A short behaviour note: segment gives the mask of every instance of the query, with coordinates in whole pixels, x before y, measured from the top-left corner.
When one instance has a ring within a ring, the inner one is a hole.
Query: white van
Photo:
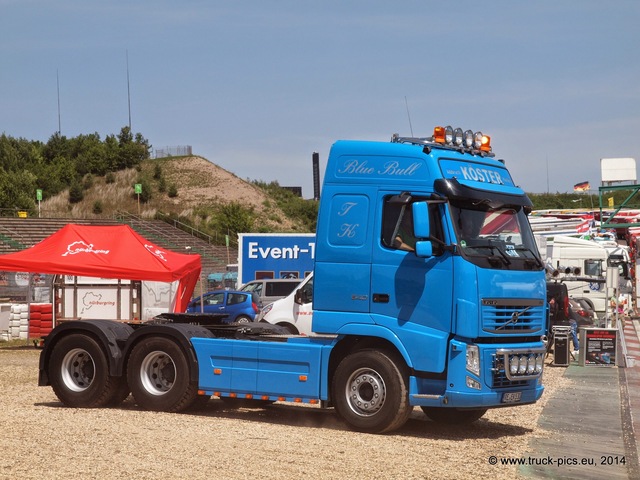
[[[263,279],[250,281],[242,286],[239,290],[255,293],[259,297],[260,307],[264,306],[270,303],[283,298],[290,294],[302,281],[298,278],[292,278],[288,279]]]
[[[285,327],[293,334],[314,335],[311,330],[313,307],[312,308],[313,288],[313,272],[303,280],[301,284],[286,297],[269,304],[263,308],[256,321],[262,321]]]

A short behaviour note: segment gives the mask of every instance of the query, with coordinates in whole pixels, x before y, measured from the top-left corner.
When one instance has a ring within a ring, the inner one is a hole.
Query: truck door
[[[434,329],[439,332],[432,332],[435,336],[447,335],[451,330],[453,287],[453,264],[451,252],[444,249],[442,244],[436,241],[432,241],[434,254],[431,258],[419,258],[413,248],[416,240],[413,235],[413,228],[411,202],[427,200],[413,195],[411,201],[403,205],[393,202],[394,195],[389,194],[380,196],[378,204],[381,210],[378,223],[379,240],[374,243],[371,281],[370,310],[375,322],[398,331]],[[445,212],[443,204],[430,204],[429,209],[431,235],[446,244],[450,243],[444,232]]]

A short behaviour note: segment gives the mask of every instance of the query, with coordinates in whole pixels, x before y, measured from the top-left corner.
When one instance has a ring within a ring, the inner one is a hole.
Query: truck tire
[[[148,410],[170,412],[182,411],[190,407],[197,395],[197,384],[190,381],[189,366],[185,353],[181,349],[173,340],[163,337],[153,337],[144,340],[133,349],[127,366],[127,379],[136,403],[141,407]]]
[[[67,407],[84,408],[95,408],[110,405],[128,391],[125,378],[110,376],[108,362],[105,354],[98,343],[91,337],[83,334],[73,334],[60,339],[53,349],[49,363],[48,374],[54,393]]]
[[[355,430],[370,433],[381,433],[391,431],[400,427],[406,422],[411,412],[408,397],[408,377],[404,362],[385,352],[374,350],[363,350],[345,357],[338,366],[333,377],[332,392],[333,402],[339,415]]]
[[[486,413],[487,409],[475,409],[471,410],[454,408],[434,407],[424,407],[420,407],[428,418],[437,423],[452,425],[456,425],[469,424],[479,419]]]

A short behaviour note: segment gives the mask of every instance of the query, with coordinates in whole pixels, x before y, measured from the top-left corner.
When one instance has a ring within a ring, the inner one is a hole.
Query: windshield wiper
[[[544,266],[542,262],[534,252],[529,248],[525,246],[514,246],[513,249],[517,251],[523,251],[528,252],[531,254],[531,258],[527,257],[524,261],[528,264],[531,264],[533,261],[533,265],[540,267],[538,268],[543,268]]]
[[[511,262],[507,255],[503,251],[501,248],[496,245],[489,243],[486,244],[469,246],[468,248],[477,249],[483,248],[487,248],[492,250],[497,250],[500,255],[492,255],[486,258],[490,259],[495,259],[502,260],[507,267]],[[480,254],[475,256],[481,256]]]

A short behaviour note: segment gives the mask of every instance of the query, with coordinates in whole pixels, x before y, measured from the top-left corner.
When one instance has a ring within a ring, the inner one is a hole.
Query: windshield
[[[248,283],[242,287],[241,287],[240,291],[254,292],[260,295],[262,290],[262,282],[257,282],[255,283]]]
[[[511,207],[491,208],[484,204],[474,205],[455,202],[451,204],[452,216],[457,234],[459,250],[461,254],[477,265],[492,268],[529,269],[539,269],[543,268],[530,226],[522,207]]]

